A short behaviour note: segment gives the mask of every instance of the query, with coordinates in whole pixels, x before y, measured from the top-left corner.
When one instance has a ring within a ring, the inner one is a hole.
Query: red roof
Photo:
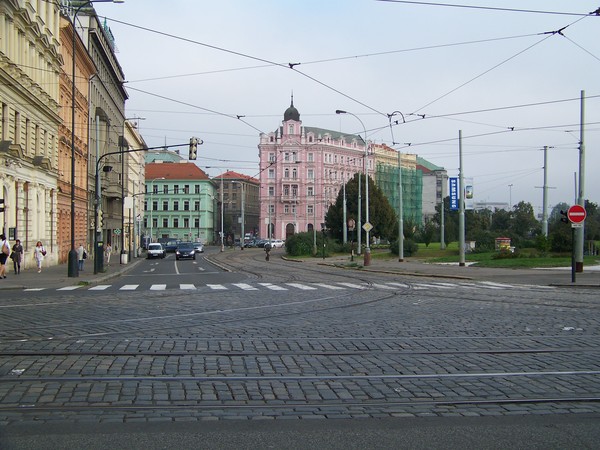
[[[221,178],[226,179],[245,180],[245,181],[254,183],[259,184],[260,182],[259,180],[253,177],[243,174],[238,173],[234,171],[228,171],[224,173],[214,177],[213,180],[220,180]]]
[[[186,162],[184,163],[159,162],[155,163],[149,163],[145,165],[145,179],[150,180],[160,178],[164,178],[168,180],[208,180],[209,178],[205,172],[193,163]]]

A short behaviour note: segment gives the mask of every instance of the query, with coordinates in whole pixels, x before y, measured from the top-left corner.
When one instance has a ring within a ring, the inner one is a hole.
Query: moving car
[[[148,246],[147,254],[147,258],[149,259],[156,258],[161,258],[161,259],[165,257],[165,251],[161,243],[150,243]]]
[[[193,244],[196,253],[202,253],[204,252],[204,248],[202,243],[197,242]]]
[[[196,251],[193,244],[188,242],[179,243],[175,251],[176,260],[185,259],[191,259],[195,260]]]
[[[180,241],[170,241],[165,244],[165,251],[170,253],[175,252],[177,247],[180,243]]]
[[[284,245],[284,241],[280,239],[275,239],[271,241],[271,244],[273,248],[282,248]]]

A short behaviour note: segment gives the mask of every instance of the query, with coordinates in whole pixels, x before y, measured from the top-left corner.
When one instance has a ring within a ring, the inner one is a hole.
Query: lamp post
[[[353,116],[360,122],[363,127],[365,136],[364,140],[365,144],[365,159],[364,166],[366,185],[365,189],[366,201],[365,223],[366,239],[366,245],[363,266],[369,266],[371,261],[370,240],[370,230],[372,226],[369,221],[369,187],[368,164],[368,154],[367,135],[366,128],[362,120],[356,114],[342,110],[336,110],[336,114],[348,114]],[[359,234],[360,232],[360,215],[359,217]],[[360,186],[360,179],[359,181],[359,188]],[[359,201],[359,207],[360,205],[360,199]]]
[[[244,183],[240,181],[232,181],[232,183],[236,183],[241,185],[242,196],[241,203],[241,235],[240,242],[241,250],[244,250],[245,236],[245,195]]]
[[[223,177],[221,174],[220,187],[220,191],[221,209],[220,214],[221,212],[221,228],[220,232],[221,236],[221,247],[220,251],[224,253],[224,198],[224,194],[223,189],[224,191],[223,181]]]
[[[154,185],[153,185],[156,180],[163,180],[166,178],[164,177],[159,177],[151,180],[149,184],[151,189],[150,190],[150,241],[151,243],[153,239],[153,195]]]
[[[76,89],[76,24],[77,15],[82,8],[95,2],[102,3],[112,2],[113,3],[123,3],[125,0],[87,0],[77,7],[74,13],[71,21],[72,29],[72,64],[71,119],[71,209],[70,213],[71,243],[71,249],[68,256],[68,277],[79,277],[77,251],[75,245],[75,176],[76,165],[75,152],[75,127],[76,105],[75,99]]]

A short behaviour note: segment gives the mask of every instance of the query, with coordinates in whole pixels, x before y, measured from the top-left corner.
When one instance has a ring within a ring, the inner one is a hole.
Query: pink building
[[[271,226],[271,238],[285,239],[294,233],[312,231],[314,226],[319,230],[330,205],[334,203],[342,186],[358,172],[364,173],[365,151],[365,143],[363,137],[319,128],[302,126],[298,110],[293,106],[293,97],[290,107],[285,111],[282,125],[274,132],[260,135],[259,153],[260,161],[260,237],[269,238],[269,222]],[[372,177],[372,161],[369,157],[369,173]]]

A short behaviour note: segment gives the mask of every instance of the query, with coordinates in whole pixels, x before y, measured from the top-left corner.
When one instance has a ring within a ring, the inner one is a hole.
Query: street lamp
[[[164,177],[159,177],[151,180],[149,184],[150,186],[150,238],[150,242],[152,242],[153,238],[153,192],[154,188],[153,183],[157,180],[163,180],[166,178]]]
[[[71,234],[71,249],[68,256],[68,277],[79,277],[77,250],[75,247],[75,174],[76,167],[75,150],[75,127],[76,105],[75,101],[76,87],[76,23],[77,15],[82,8],[95,2],[100,3],[123,3],[125,0],[87,0],[77,7],[74,13],[71,21],[72,29],[72,70],[71,123],[71,212],[70,222]]]
[[[366,128],[362,120],[356,114],[342,110],[336,110],[336,114],[348,114],[353,116],[360,122],[363,127],[365,136],[364,140],[365,144],[365,159],[364,166],[366,185],[365,189],[366,201],[366,212],[365,216],[366,245],[364,259],[364,266],[369,266],[371,261],[370,240],[370,230],[372,226],[369,221],[369,188],[368,165],[368,154],[367,135]],[[360,215],[359,217],[359,234],[360,232]],[[360,179],[359,181],[359,188],[360,186]],[[359,201],[359,208],[360,206],[360,199]]]
[[[241,236],[240,238],[241,250],[244,250],[245,236],[245,218],[244,214],[245,206],[245,196],[244,183],[240,181],[232,181],[232,183],[236,183],[241,185],[242,196],[241,203]]]

